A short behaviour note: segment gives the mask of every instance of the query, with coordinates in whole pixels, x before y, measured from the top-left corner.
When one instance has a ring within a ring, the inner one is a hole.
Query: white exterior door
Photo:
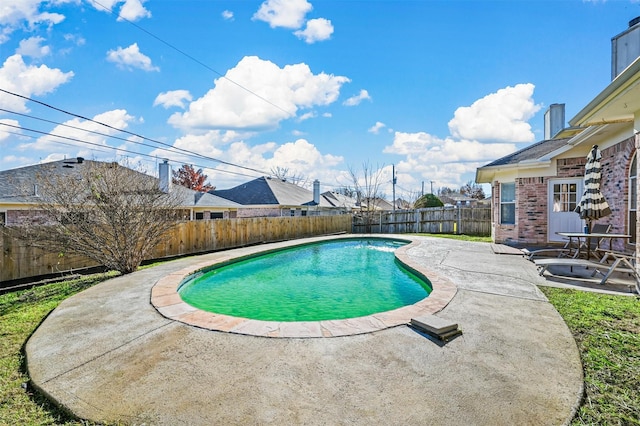
[[[583,222],[580,218],[579,214],[574,211],[582,195],[582,178],[573,178],[571,179],[557,179],[549,181],[548,196],[549,196],[548,205],[548,241],[563,241],[562,237],[557,235],[557,232],[582,232],[583,228]]]

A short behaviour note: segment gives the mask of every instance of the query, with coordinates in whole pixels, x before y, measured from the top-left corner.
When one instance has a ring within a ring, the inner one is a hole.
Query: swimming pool
[[[400,239],[411,242],[396,249],[393,255],[404,265],[422,277],[428,277],[432,290],[428,296],[411,305],[366,316],[336,320],[310,321],[264,321],[204,311],[184,302],[178,293],[178,289],[189,277],[216,266],[222,266],[276,250],[280,250],[317,242],[346,240],[354,236],[334,236],[314,237],[220,251],[196,256],[189,266],[161,277],[151,288],[150,302],[159,314],[172,321],[201,329],[234,334],[274,338],[326,338],[348,336],[379,331],[409,323],[412,318],[439,312],[450,302],[457,292],[457,288],[451,280],[419,260],[424,254],[421,248],[421,238],[404,234]],[[360,235],[360,237],[372,237],[369,235]]]
[[[282,321],[286,322],[335,320],[365,316],[394,309],[413,304],[427,297],[432,290],[431,285],[426,279],[397,260],[393,252],[409,242],[392,239],[374,238],[352,238],[339,240],[318,242],[270,252],[203,269],[189,276],[180,285],[178,293],[183,301],[196,308],[213,313],[265,321]]]

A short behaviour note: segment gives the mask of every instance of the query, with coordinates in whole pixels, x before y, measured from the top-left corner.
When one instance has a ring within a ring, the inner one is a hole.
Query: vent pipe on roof
[[[171,186],[171,167],[167,159],[163,159],[165,160],[159,164],[159,189],[165,193],[169,193]]]
[[[313,183],[313,201],[315,205],[319,205],[320,203],[320,184],[319,180],[315,179]]]

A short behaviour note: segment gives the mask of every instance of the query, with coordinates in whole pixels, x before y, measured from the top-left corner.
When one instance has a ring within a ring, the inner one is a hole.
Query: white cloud
[[[424,132],[411,133],[395,132],[393,144],[384,148],[383,152],[417,157],[429,163],[439,164],[469,161],[487,161],[499,158],[512,152],[516,149],[515,144],[499,143],[482,143],[477,141],[459,140],[449,137],[442,139]]]
[[[143,18],[151,18],[151,12],[146,9],[143,5],[146,0],[126,0],[120,10],[118,20],[119,21],[127,20],[128,21],[135,21],[139,20]]]
[[[233,12],[228,10],[224,10],[221,15],[222,16],[224,20],[233,20],[234,18],[234,14]]]
[[[106,127],[92,121],[74,118],[54,127],[48,134],[39,138],[34,142],[21,144],[19,150],[33,150],[49,152],[49,158],[59,158],[79,156],[86,157],[91,157],[98,155],[114,158],[117,154],[109,147],[126,147],[122,144],[113,144],[109,136],[120,136],[120,132],[115,129],[125,129],[136,119],[121,108],[94,115],[93,120],[106,124],[112,127]],[[98,132],[103,135],[92,133]],[[82,142],[90,142],[88,144]]]
[[[282,27],[292,29],[296,29],[301,28],[304,22],[306,14],[312,10],[312,6],[307,0],[268,0],[262,3],[258,11],[254,14],[252,19],[267,22],[271,28]]]
[[[469,107],[461,107],[456,110],[454,118],[449,122],[451,135],[443,139],[425,132],[406,133],[402,132],[395,132],[393,144],[384,148],[385,153],[402,155],[406,158],[398,164],[398,170],[435,182],[435,188],[445,186],[456,188],[468,181],[464,176],[473,175],[478,167],[516,151],[520,142],[530,142],[534,137],[526,120],[530,119],[541,107],[533,102],[534,85],[530,84],[520,84],[513,87],[505,87],[476,101]]]
[[[151,59],[147,56],[141,53],[137,44],[135,43],[126,48],[119,47],[114,50],[109,50],[107,53],[107,60],[116,64],[119,68],[131,70],[135,68],[147,71],[159,71],[158,67],[152,65]]]
[[[378,121],[373,126],[368,129],[368,132],[376,134],[378,134],[380,130],[386,127],[387,126],[383,123]]]
[[[312,170],[330,167],[340,164],[343,160],[343,157],[329,154],[322,155],[315,146],[304,139],[299,139],[294,142],[289,142],[281,145],[273,152],[273,156],[269,162],[270,167],[278,166],[295,170],[299,173],[307,173]]]
[[[367,90],[362,89],[358,94],[351,97],[344,101],[343,104],[347,106],[355,106],[359,104],[364,100],[371,100],[371,98]]]
[[[335,185],[336,176],[341,173],[332,168],[344,162],[343,157],[329,154],[322,154],[316,146],[304,139],[299,139],[293,142],[288,142],[281,145],[271,142],[252,146],[243,141],[233,142],[221,156],[230,162],[241,165],[268,173],[278,167],[288,169],[292,175],[305,177],[311,181],[316,178],[331,185]],[[219,171],[224,170],[238,172],[238,168],[222,165],[211,171],[216,181],[220,181],[219,188],[233,186],[232,180],[236,180],[235,185],[250,178],[245,177],[233,178],[226,174]]]
[[[65,40],[70,42],[78,46],[83,46],[86,42],[86,41],[83,37],[79,35],[69,34],[65,34],[64,37]]]
[[[314,118],[318,115],[313,111],[311,111],[301,115],[298,119],[299,122],[304,121],[308,119]]]
[[[294,117],[300,108],[308,108],[318,105],[329,105],[337,100],[342,84],[349,82],[349,78],[322,73],[313,75],[308,65],[303,63],[286,66],[282,68],[273,63],[254,56],[244,58],[222,78],[217,79],[213,88],[200,98],[192,102],[185,113],[174,113],[169,120],[170,125],[186,129],[212,129],[219,128],[252,130],[274,128],[283,120]]]
[[[535,136],[527,122],[531,118],[541,109],[541,105],[535,104],[532,97],[535,85],[527,83],[501,89],[476,101],[469,107],[461,107],[456,110],[453,118],[448,124],[452,136],[463,139],[501,141],[513,143],[524,142],[531,142],[535,140]]]
[[[21,55],[16,54],[7,58],[0,70],[0,87],[6,90],[28,97],[35,95],[42,95],[54,91],[58,86],[67,82],[75,75],[70,71],[65,73],[58,69],[54,69],[50,68],[45,65],[35,66],[27,66],[24,62]],[[28,112],[25,99],[0,92],[0,106],[9,109],[19,112]]]
[[[298,38],[303,39],[306,43],[311,44],[315,42],[329,39],[333,33],[334,29],[331,23],[331,21],[324,18],[318,18],[307,21],[305,29],[296,31],[294,33]]]
[[[0,124],[0,142],[12,136],[16,133],[20,133],[19,124],[18,120],[8,119],[0,119],[0,123],[6,124],[7,126]]]
[[[150,18],[152,13],[144,7],[145,0],[102,0],[98,3],[92,3],[96,10],[107,12],[113,12],[118,13],[118,21],[128,20],[133,22],[145,18]],[[120,8],[119,12],[114,10],[119,3],[124,3]]]
[[[19,46],[15,52],[23,56],[28,56],[34,58],[41,58],[50,54],[51,50],[49,46],[43,46],[42,43],[45,39],[41,37],[37,36],[26,39],[20,41]]]
[[[8,40],[11,33],[22,26],[26,23],[26,27],[31,30],[40,25],[52,26],[61,22],[65,19],[65,16],[59,13],[45,12],[40,11],[41,6],[50,6],[50,2],[41,0],[3,0],[0,6],[0,45]],[[58,0],[52,4],[60,5],[75,0]]]
[[[166,109],[173,106],[179,107],[183,109],[185,108],[185,101],[192,102],[192,96],[189,91],[185,90],[175,90],[173,91],[163,92],[158,95],[154,101],[153,106],[161,105]]]

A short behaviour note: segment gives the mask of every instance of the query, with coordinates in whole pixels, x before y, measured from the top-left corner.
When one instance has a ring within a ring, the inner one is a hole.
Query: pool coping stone
[[[246,253],[233,257],[227,256],[211,262],[203,262],[167,275],[159,280],[152,288],[150,302],[159,313],[168,319],[208,330],[271,338],[317,338],[338,337],[369,333],[410,323],[411,319],[418,316],[430,315],[440,311],[450,302],[457,292],[457,286],[450,280],[436,271],[414,261],[407,255],[407,251],[416,246],[416,242],[410,239],[396,238],[374,237],[379,239],[402,240],[409,243],[396,249],[394,254],[399,261],[428,280],[432,287],[432,292],[425,298],[413,304],[391,310],[354,318],[318,321],[294,321],[290,322],[268,321],[238,317],[204,311],[189,305],[181,299],[178,290],[185,278],[199,271],[237,259],[247,257]],[[332,241],[359,238],[373,238],[350,234],[328,237]],[[309,244],[308,241],[302,244],[289,243],[286,247]],[[264,250],[251,250],[251,255],[259,253]]]

